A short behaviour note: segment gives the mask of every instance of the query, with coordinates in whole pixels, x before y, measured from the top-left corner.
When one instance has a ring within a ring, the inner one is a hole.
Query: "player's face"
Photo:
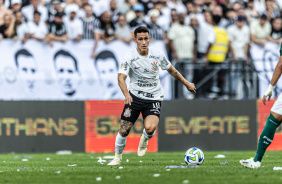
[[[105,59],[99,59],[95,62],[97,62],[97,67],[100,80],[102,85],[106,87],[107,90],[114,91],[117,89],[118,89],[117,84],[115,79],[116,79],[117,72],[116,61],[112,58],[109,58]]]
[[[143,52],[148,50],[148,46],[150,41],[150,37],[148,32],[143,32],[145,33],[137,33],[136,38],[134,38],[134,42],[137,43],[137,47],[140,52]]]
[[[37,67],[35,61],[33,57],[29,56],[20,55],[18,58],[18,69],[19,79],[20,77],[23,81],[20,82],[22,83],[25,91],[25,92],[30,93],[34,92],[36,85],[37,71]]]
[[[58,81],[61,88],[61,89],[65,95],[70,96],[71,96],[75,93],[79,83],[79,74],[77,70],[76,69],[74,60],[70,57],[61,55],[57,57],[55,62],[56,68],[56,72],[58,77]]]

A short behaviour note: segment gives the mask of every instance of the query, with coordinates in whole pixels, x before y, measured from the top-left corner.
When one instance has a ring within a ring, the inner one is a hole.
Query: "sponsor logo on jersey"
[[[150,54],[149,58],[157,59],[161,58],[156,56],[151,55]]]
[[[150,72],[148,68],[147,70],[145,67],[144,72],[145,73],[149,73]]]
[[[134,69],[139,69],[141,67],[134,67]]]
[[[165,62],[166,66],[170,64],[169,63],[166,57],[163,57],[163,61]]]
[[[142,91],[138,91],[139,96],[140,95],[144,95],[142,96],[149,98],[154,98],[153,94],[151,93],[146,92]]]
[[[140,59],[139,57],[135,58],[134,58],[129,61],[132,62],[136,61]]]
[[[126,61],[124,65],[124,70],[126,71],[128,67],[128,63]]]
[[[124,66],[122,62],[120,67],[122,70]]]
[[[131,111],[133,111],[129,108],[127,108],[126,110],[125,108],[124,115],[126,117],[130,117],[131,115]]]
[[[152,68],[150,68],[154,71],[156,71],[158,68],[158,64],[157,66],[158,62],[153,62],[152,64],[151,62]]]

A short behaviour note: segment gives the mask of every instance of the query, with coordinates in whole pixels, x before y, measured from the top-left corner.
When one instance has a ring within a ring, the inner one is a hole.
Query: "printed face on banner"
[[[23,50],[19,50],[16,54],[16,64],[18,72],[18,76],[21,80],[20,82],[24,91],[26,94],[27,95],[34,93],[34,92],[36,88],[37,70],[37,65],[35,60],[33,56],[27,50],[21,49]]]
[[[54,62],[57,76],[58,82],[60,86],[63,93],[67,96],[74,96],[77,91],[78,86],[80,82],[80,75],[78,71],[77,62],[75,58],[68,53],[69,54],[60,54],[55,57],[55,61]]]
[[[98,57],[96,59],[96,67],[99,79],[101,84],[104,88],[103,90],[105,90],[105,98],[111,99],[116,95],[117,95],[119,89],[117,81],[117,76],[118,70],[117,65],[118,67],[117,61],[114,57],[112,53],[108,55],[109,56],[99,58],[99,54]]]

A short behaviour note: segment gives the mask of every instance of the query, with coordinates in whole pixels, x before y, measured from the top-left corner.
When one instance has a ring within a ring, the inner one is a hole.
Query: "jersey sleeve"
[[[169,69],[171,65],[170,61],[168,61],[168,60],[164,54],[163,52],[159,52],[161,53],[160,56],[160,67],[164,70],[168,70]]]
[[[129,74],[130,66],[130,60],[128,59],[128,55],[126,55],[123,59],[120,65],[120,67],[118,73],[121,73],[127,75]]]

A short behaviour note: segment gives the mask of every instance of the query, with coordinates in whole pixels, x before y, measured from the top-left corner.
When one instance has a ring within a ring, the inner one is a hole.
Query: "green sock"
[[[254,161],[261,161],[267,148],[271,143],[273,139],[276,129],[281,123],[271,114],[270,115],[267,120],[266,124],[259,138],[259,142],[258,147],[256,154],[254,158]]]

